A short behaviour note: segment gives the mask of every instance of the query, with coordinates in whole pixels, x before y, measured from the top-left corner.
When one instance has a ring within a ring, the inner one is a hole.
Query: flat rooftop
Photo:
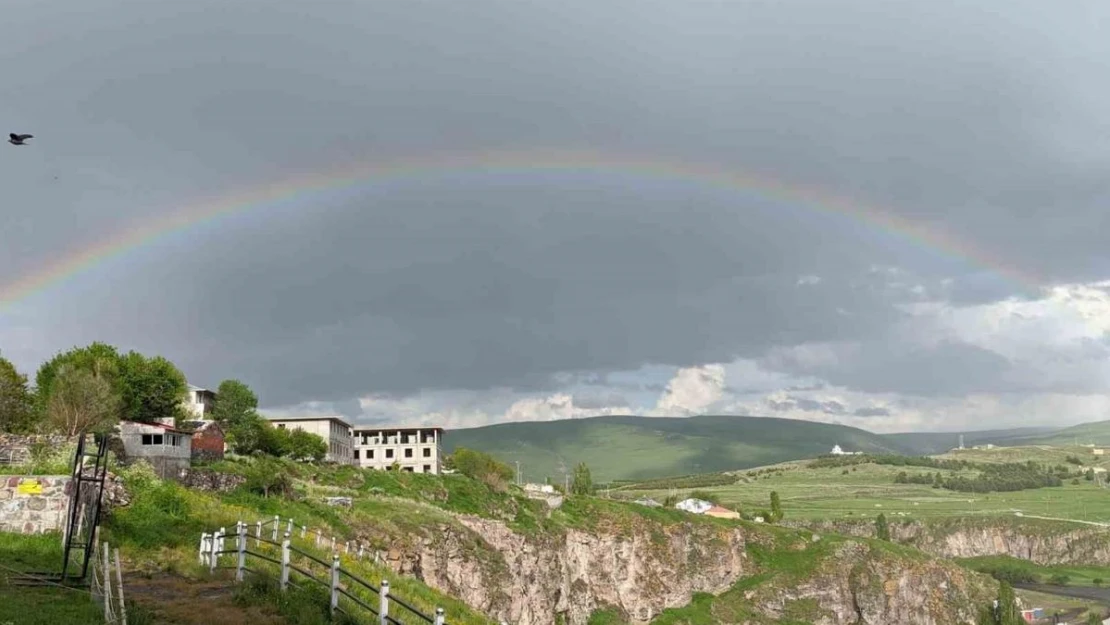
[[[375,425],[359,425],[352,428],[357,432],[368,431],[412,431],[423,430],[421,431],[433,430],[441,432],[445,431],[444,427],[436,426],[406,426],[384,425],[379,426]]]
[[[335,421],[349,428],[354,427],[341,417],[337,416],[290,416],[286,417],[266,416],[265,418],[269,421],[287,422],[294,421]]]

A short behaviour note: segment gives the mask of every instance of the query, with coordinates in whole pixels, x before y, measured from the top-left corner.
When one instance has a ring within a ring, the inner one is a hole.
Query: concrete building
[[[174,421],[172,417],[160,419],[157,423],[145,423],[122,421],[119,426],[120,436],[128,460],[144,459],[150,462],[160,477],[164,479],[174,477],[182,469],[188,468],[191,463],[191,451],[192,433],[174,427]]]
[[[326,444],[328,450],[324,461],[342,464],[350,464],[354,463],[352,452],[352,426],[341,418],[336,416],[329,417],[297,417],[269,418],[270,422],[277,428],[288,429],[299,429],[320,436]]]
[[[217,396],[213,391],[189,384],[188,387],[188,395],[185,405],[186,411],[195,418],[203,420],[209,418],[214,408]]]
[[[362,427],[354,430],[354,463],[362,467],[380,469],[389,469],[396,462],[402,471],[439,474],[441,469],[443,427],[400,427],[378,428]]]

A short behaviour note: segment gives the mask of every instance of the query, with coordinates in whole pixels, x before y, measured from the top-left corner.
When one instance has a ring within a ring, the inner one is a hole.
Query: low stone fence
[[[177,472],[177,481],[186,487],[202,491],[219,492],[228,492],[237,488],[246,482],[246,478],[240,475],[225,473],[202,469],[182,469]]]
[[[66,514],[73,489],[70,476],[0,476],[0,531],[13,532],[28,534],[55,531],[63,531],[66,523]]]
[[[44,449],[55,450],[61,448],[74,439],[59,435],[21,435],[0,433],[0,465],[20,465],[29,464],[32,460],[34,447],[40,447]]]

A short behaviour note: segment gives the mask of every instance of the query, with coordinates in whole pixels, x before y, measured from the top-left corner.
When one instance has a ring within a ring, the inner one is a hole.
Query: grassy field
[[[998,576],[999,571],[1011,576],[1011,581],[1064,585],[1105,587],[1110,584],[1110,567],[1098,566],[1074,565],[1043,566],[1026,560],[1005,556],[985,556],[973,558],[959,558],[954,560],[969,569]],[[1019,574],[1021,578],[1014,577]]]
[[[642,480],[657,477],[714,472],[814,457],[826,453],[836,444],[848,449],[880,453],[902,453],[910,451],[883,437],[857,428],[787,419],[723,416],[703,416],[687,418],[666,418],[615,416],[543,422],[510,423],[484,427],[451,431],[444,437],[445,451],[464,447],[489,453],[510,464],[519,461],[526,481],[542,482],[546,476],[561,482],[560,460],[569,471],[579,462],[586,462],[596,482],[625,479]]]
[[[787,518],[822,519],[873,517],[882,511],[889,519],[987,515],[1012,515],[1019,510],[1022,514],[1101,522],[1110,520],[1110,492],[1082,479],[1077,486],[1068,482],[1062,487],[1000,493],[960,493],[918,484],[894,484],[894,478],[901,471],[908,473],[930,473],[928,469],[865,464],[850,468],[809,469],[804,461],[777,465],[780,470],[749,478],[748,472],[737,472],[738,482],[730,485],[702,487],[697,490],[715,494],[725,506],[738,506],[746,511],[769,508],[770,492],[777,491]],[[649,496],[661,500],[673,492],[667,489],[638,490],[635,486],[615,491],[618,496]],[[680,497],[689,494],[694,488],[676,491]]]
[[[39,625],[86,625],[103,621],[103,612],[93,602],[86,590],[55,587],[17,587],[10,584],[11,577],[28,572],[60,572],[60,536],[53,534],[29,536],[5,533],[0,533],[0,624]]]

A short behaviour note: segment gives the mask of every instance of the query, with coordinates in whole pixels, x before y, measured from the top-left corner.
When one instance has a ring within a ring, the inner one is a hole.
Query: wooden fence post
[[[279,534],[280,516],[275,514],[273,522],[272,536],[271,540],[275,542],[278,540]]]
[[[105,606],[105,621],[110,623],[112,619],[111,608],[111,573],[109,553],[109,543],[103,543],[102,569],[102,583]]]
[[[247,540],[246,527],[245,523],[239,522],[237,530],[237,564],[236,581],[242,582],[244,578]]]
[[[282,591],[286,590],[288,585],[290,572],[290,558],[291,554],[290,543],[290,533],[286,532],[282,543],[281,552],[281,573],[280,582]]]
[[[444,609],[436,607],[434,625],[444,625],[445,623]]]
[[[330,611],[333,616],[338,607],[339,597],[339,577],[340,559],[338,553],[334,553],[331,569],[331,588]]]
[[[389,612],[389,584],[388,580],[383,580],[380,585],[379,604],[379,615],[380,625],[390,625],[388,616]]]
[[[120,620],[123,625],[127,624],[126,608],[123,587],[123,583],[121,565],[119,553],[119,549],[117,547],[114,551],[116,568],[116,573],[118,585],[118,603],[120,615]]]

